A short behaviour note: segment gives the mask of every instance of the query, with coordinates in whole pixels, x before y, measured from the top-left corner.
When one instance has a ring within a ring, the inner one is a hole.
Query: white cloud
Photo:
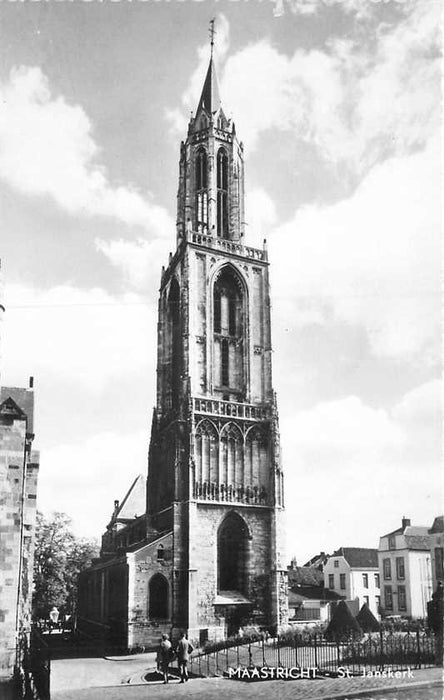
[[[149,292],[152,300],[154,301],[161,271],[161,264],[167,262],[170,243],[162,238],[149,241],[144,239],[138,239],[134,242],[120,239],[107,241],[100,239],[95,239],[96,249],[104,254],[113,266],[121,270],[127,284],[132,288]]]
[[[440,113],[439,9],[435,3],[419,3],[402,22],[391,28],[385,26],[379,29],[376,46],[345,41],[332,41],[325,50],[297,51],[290,57],[280,53],[265,40],[248,46],[227,60],[224,73],[223,88],[238,123],[238,132],[244,136],[250,149],[255,144],[260,134],[272,128],[294,131],[296,137],[316,145],[323,157],[335,163],[345,161],[358,170],[371,166],[378,159],[392,153],[403,153],[416,145],[424,143],[439,123]]]
[[[37,376],[39,383],[47,381],[50,376],[57,383],[66,382],[82,386],[88,391],[99,392],[115,377],[129,377],[138,372],[144,374],[155,370],[149,362],[152,339],[156,337],[155,313],[153,308],[148,307],[140,296],[128,293],[121,296],[113,296],[101,289],[82,290],[67,286],[55,287],[46,291],[41,291],[17,285],[7,285],[5,292],[5,307],[3,353],[6,383],[13,383],[21,375],[25,367],[29,373]]]
[[[407,157],[391,159],[373,168],[350,199],[328,206],[310,206],[298,211],[293,220],[277,229],[269,238],[270,261],[279,274],[272,277],[275,303],[274,315],[277,326],[300,325],[298,309],[306,309],[308,300],[311,309],[325,312],[332,308],[338,319],[365,327],[374,353],[381,356],[421,359],[421,363],[436,360],[439,353],[440,303],[440,214],[439,144],[432,140],[426,150]]]
[[[39,476],[38,493],[39,509],[46,513],[51,512],[57,502],[57,510],[65,512],[73,518],[75,531],[81,536],[98,537],[103,533],[112,513],[114,499],[122,500],[134,480],[138,474],[146,475],[146,468],[148,448],[148,434],[145,430],[126,435],[117,435],[111,432],[99,433],[84,441],[65,444],[41,451],[41,464]]]
[[[164,209],[143,198],[134,188],[123,186],[114,186],[109,182],[106,171],[99,161],[100,151],[93,137],[93,127],[85,111],[78,105],[70,105],[62,96],[56,97],[52,95],[47,77],[36,67],[22,67],[12,71],[8,82],[0,86],[0,98],[2,105],[0,113],[0,177],[24,194],[49,196],[61,207],[72,214],[112,217],[129,225],[140,225],[157,236],[169,235],[175,229],[172,219]]]
[[[265,190],[261,188],[257,188],[246,192],[245,203],[246,221],[247,225],[246,230],[246,235],[249,244],[262,248],[263,239],[267,237],[272,226],[276,224],[277,220],[277,214],[274,202]]]
[[[322,403],[281,421],[286,479],[287,514],[289,540],[304,561],[314,554],[301,539],[301,532],[311,532],[308,543],[317,542],[316,548],[330,551],[342,545],[378,547],[378,537],[396,525],[403,515],[410,516],[416,524],[430,524],[441,507],[440,477],[441,471],[440,430],[435,428],[428,432],[426,450],[421,415],[436,415],[436,396],[439,382],[419,387],[405,396],[392,410],[371,407],[355,396]],[[409,420],[404,419],[408,405]]]
[[[381,0],[370,0],[366,1],[358,0],[275,0],[277,6],[279,6],[279,16],[285,13],[286,8],[294,14],[307,15],[313,15],[322,10],[329,7],[335,6],[341,9],[344,13],[348,14],[353,13],[359,19],[367,17],[371,14],[372,10]],[[394,0],[394,2],[403,2],[406,0]]]
[[[332,164],[343,165],[352,173],[365,171],[378,160],[392,154],[401,154],[425,143],[440,121],[440,23],[438,2],[409,4],[397,25],[371,25],[369,32],[376,40],[331,40],[323,50],[297,50],[290,56],[280,52],[266,39],[248,45],[227,59],[221,84],[223,104],[226,110],[233,110],[238,132],[247,143],[247,155],[258,143],[260,136],[269,134],[271,129],[291,132],[295,137],[317,147],[321,156]],[[182,99],[185,114],[195,108],[203,80],[205,59],[200,56],[199,68],[193,75]],[[184,132],[184,121],[180,122],[180,115],[176,110],[170,120]],[[310,3],[296,3],[304,12],[315,6]],[[343,6],[356,10],[356,3],[352,1]]]

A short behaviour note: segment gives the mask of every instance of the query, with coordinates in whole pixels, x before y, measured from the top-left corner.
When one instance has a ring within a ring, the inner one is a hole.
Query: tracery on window
[[[195,180],[196,202],[196,227],[208,227],[208,193],[207,189],[208,185],[208,174],[207,155],[205,149],[200,147],[197,152],[195,163]]]
[[[220,148],[217,154],[217,236],[224,238],[228,238],[228,158],[225,149]]]

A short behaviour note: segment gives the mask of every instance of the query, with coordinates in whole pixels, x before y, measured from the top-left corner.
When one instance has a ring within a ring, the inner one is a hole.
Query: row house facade
[[[402,518],[401,527],[381,537],[379,547],[379,562],[381,582],[383,587],[383,594],[382,605],[386,615],[399,615],[403,617],[418,618],[425,618],[427,614],[427,603],[431,598],[433,589],[429,528],[424,526],[412,526],[410,519]]]
[[[369,548],[349,547],[341,547],[332,554],[324,565],[324,586],[348,601],[356,601],[359,610],[365,603],[375,616],[379,616],[380,601],[380,576],[378,560],[378,550]]]

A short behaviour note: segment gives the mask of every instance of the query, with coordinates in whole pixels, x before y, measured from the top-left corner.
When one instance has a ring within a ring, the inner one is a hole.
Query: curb
[[[442,687],[443,685],[442,681],[433,681],[420,681],[407,684],[401,684],[381,687],[353,690],[347,693],[340,692],[327,695],[310,696],[310,700],[348,700],[348,698],[366,696],[380,694],[390,692],[402,691],[416,689],[438,687]]]

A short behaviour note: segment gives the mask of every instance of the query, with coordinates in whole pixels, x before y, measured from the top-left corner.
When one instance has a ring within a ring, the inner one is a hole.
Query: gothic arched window
[[[236,513],[230,512],[223,521],[219,529],[218,536],[218,591],[237,591],[248,595],[248,570],[249,536],[247,527],[245,521]]]
[[[220,148],[217,154],[217,236],[224,238],[228,238],[228,158],[225,149]]]
[[[242,348],[243,334],[243,292],[240,280],[236,273],[231,267],[227,266],[222,269],[214,284],[213,295],[213,320],[215,384],[225,389],[229,387],[237,391],[241,391],[243,387],[243,352]]]
[[[205,149],[200,147],[197,152],[195,163],[195,179],[196,201],[196,226],[207,227],[208,223],[208,195],[207,188],[208,184],[207,165],[207,155]]]
[[[222,271],[217,279],[214,286],[213,303],[213,322],[214,332],[233,337],[240,337],[242,330],[242,294],[239,280],[229,266]]]
[[[196,443],[196,482],[203,488],[206,483],[207,486],[218,481],[218,434],[214,425],[209,420],[204,420],[197,426],[195,439]]]
[[[161,574],[158,573],[153,575],[149,582],[149,619],[168,619],[168,607],[169,587],[167,579]]]
[[[220,440],[221,447],[220,454],[220,469],[221,481],[228,487],[236,488],[242,485],[243,481],[243,439],[241,431],[235,423],[227,423],[224,427],[221,433]]]
[[[181,343],[180,320],[180,289],[177,280],[173,277],[168,296],[168,313],[170,325],[171,361],[171,404],[173,408],[178,406],[180,395],[180,381],[182,368],[181,364]]]

